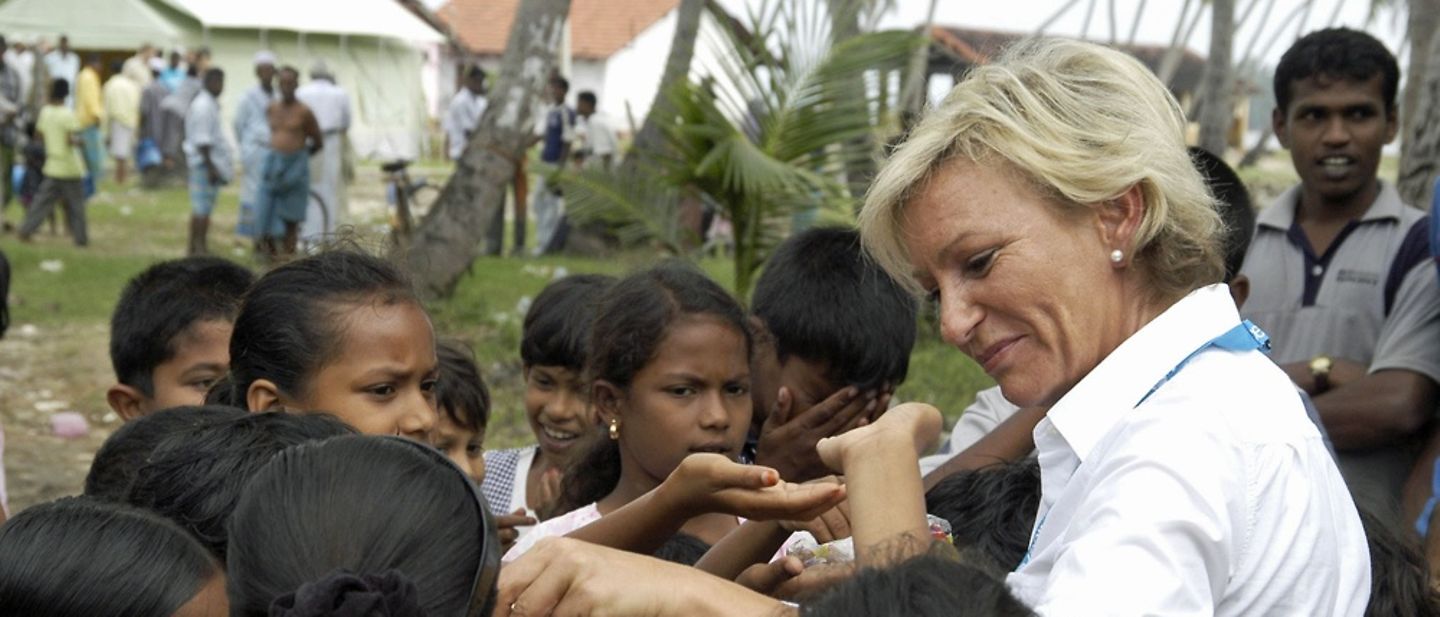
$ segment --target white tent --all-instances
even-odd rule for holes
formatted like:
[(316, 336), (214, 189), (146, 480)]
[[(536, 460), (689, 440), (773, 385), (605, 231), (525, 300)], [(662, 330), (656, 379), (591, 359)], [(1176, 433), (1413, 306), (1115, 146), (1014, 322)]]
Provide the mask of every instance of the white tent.
[(147, 42), (160, 46), (209, 46), (215, 65), (225, 70), (227, 78), (221, 106), (229, 120), (244, 91), (253, 84), (252, 56), (261, 48), (274, 51), (282, 63), (296, 66), (304, 75), (315, 61), (323, 60), (350, 95), (354, 110), (350, 139), (358, 155), (372, 158), (417, 157), (428, 116), (420, 84), (422, 61), (421, 45), (432, 45), (443, 37), (394, 0), (6, 0), (0, 7), (0, 33), (10, 37), (55, 39), (61, 33), (69, 35), (72, 47), (82, 50), (132, 50)]

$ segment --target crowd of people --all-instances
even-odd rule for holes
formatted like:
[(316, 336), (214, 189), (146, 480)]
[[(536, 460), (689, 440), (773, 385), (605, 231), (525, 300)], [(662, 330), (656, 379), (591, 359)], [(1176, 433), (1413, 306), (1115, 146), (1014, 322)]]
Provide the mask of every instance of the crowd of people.
[(225, 125), (219, 99), (225, 87), (225, 72), (213, 66), (208, 48), (164, 52), (146, 43), (132, 56), (105, 68), (98, 53), (77, 54), (63, 35), (55, 49), (18, 43), (6, 48), (0, 73), (0, 165), (9, 170), (17, 152), (23, 156), (24, 171), (15, 187), (9, 172), (3, 175), (4, 204), (17, 197), (25, 211), (18, 235), (27, 242), (61, 203), (69, 232), (77, 246), (87, 245), (85, 201), (97, 191), (107, 155), (112, 159), (115, 185), (125, 185), (133, 167), (148, 187), (184, 182), (192, 204), (187, 254), (208, 254), (209, 225), (219, 191), (241, 172), (239, 237), (254, 239), (257, 250), (267, 257), (294, 256), (299, 240), (317, 241), (333, 234), (340, 224), (345, 203), (342, 164), (351, 117), (350, 98), (323, 60), (313, 63), (309, 81), (301, 86), (299, 70), (281, 65), (273, 53), (261, 50), (253, 56), (257, 83), (247, 90), (230, 128)]
[[(97, 452), (82, 494), (24, 510), (0, 526), (0, 614), (516, 616), (569, 615), (1299, 615), (1440, 616), (1440, 532), (1434, 532), (1439, 436), (1431, 421), (1440, 399), (1440, 276), (1430, 220), (1377, 177), (1381, 149), (1398, 130), (1396, 58), (1372, 36), (1342, 28), (1310, 32), (1287, 50), (1276, 72), (1274, 127), (1301, 181), (1258, 215), (1244, 184), (1221, 157), (1184, 145), (1185, 117), (1171, 93), (1136, 59), (1105, 46), (1059, 39), (1025, 40), (967, 76), (903, 138), (871, 184), (857, 227), (797, 230), (769, 259), (746, 306), (698, 269), (676, 260), (621, 276), (575, 275), (554, 279), (526, 310), (519, 349), (530, 447), (485, 450), (492, 401), (471, 351), (439, 335), (403, 272), (358, 249), (338, 247), (255, 274), (224, 259), (199, 255), (156, 264), (128, 283), (112, 316), (110, 407), (127, 422)], [(327, 147), (328, 124), (295, 97), (298, 72), (281, 68), (255, 200), (259, 222), (279, 217), (293, 238), (300, 200), (272, 180), (299, 187), (305, 157)], [(937, 452), (942, 414), (924, 401), (898, 401), (925, 303), (946, 342), (976, 361), (998, 385), (978, 396)], [(192, 186), (213, 187), (224, 163), (212, 107), (224, 76), (210, 69), (185, 119)], [(544, 127), (545, 161), (573, 161), (572, 115), (556, 78)], [(463, 157), (484, 81), (474, 74), (454, 103), (449, 153)], [(564, 208), (537, 195), (537, 224), (550, 228)], [(68, 90), (53, 90), (50, 106), (63, 107)], [(610, 162), (594, 140), (588, 160)]]

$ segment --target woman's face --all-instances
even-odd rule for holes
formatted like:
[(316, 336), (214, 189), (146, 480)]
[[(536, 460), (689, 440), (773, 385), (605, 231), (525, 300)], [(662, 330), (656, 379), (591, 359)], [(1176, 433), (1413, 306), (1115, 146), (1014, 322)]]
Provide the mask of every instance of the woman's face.
[(362, 433), (376, 435), (400, 435), (424, 442), (438, 421), (435, 393), (438, 365), (432, 328), (428, 316), (414, 301), (389, 304), (365, 303), (339, 313), (341, 339), (329, 360), (310, 380), (305, 396), (285, 405), (295, 409), (324, 411), (333, 414)]
[(1103, 225), (1094, 213), (1063, 213), (1006, 168), (959, 159), (942, 164), (902, 212), (902, 230), (918, 281), (938, 304), (943, 338), (977, 361), (1001, 387), (1005, 398), (1023, 407), (1052, 405), (1129, 335), (1123, 331), (1125, 292), (1119, 270), (1108, 259), (1113, 248), (1102, 240)]
[(752, 409), (749, 356), (744, 335), (730, 324), (710, 316), (686, 316), (674, 322), (660, 342), (655, 356), (635, 376), (617, 411), (624, 476), (636, 473), (656, 484), (665, 479), (685, 457), (698, 452), (718, 453), (733, 459), (738, 456), (750, 423)]

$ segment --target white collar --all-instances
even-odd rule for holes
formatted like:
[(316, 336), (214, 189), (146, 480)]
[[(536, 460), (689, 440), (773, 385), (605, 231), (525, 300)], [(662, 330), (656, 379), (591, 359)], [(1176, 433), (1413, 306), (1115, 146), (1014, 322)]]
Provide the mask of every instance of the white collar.
[(1105, 358), (1051, 408), (1046, 416), (1082, 462), (1124, 415), (1133, 409), (1146, 394), (1183, 360), (1207, 342), (1241, 322), (1227, 285), (1214, 284), (1192, 291), (1130, 337)]

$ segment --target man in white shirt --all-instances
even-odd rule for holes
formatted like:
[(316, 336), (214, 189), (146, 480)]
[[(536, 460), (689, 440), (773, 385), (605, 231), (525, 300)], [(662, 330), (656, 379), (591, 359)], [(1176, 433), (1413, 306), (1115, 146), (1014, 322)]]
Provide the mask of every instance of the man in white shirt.
[(464, 86), (457, 91), (449, 105), (443, 123), (447, 144), (447, 154), (452, 161), (458, 160), (462, 155), (472, 135), (478, 127), (480, 118), (489, 103), (485, 94), (485, 73), (479, 66), (472, 66), (467, 71)]
[(576, 124), (575, 132), (579, 145), (575, 157), (579, 166), (606, 170), (611, 169), (618, 147), (618, 138), (605, 115), (596, 113), (597, 97), (592, 91), (582, 91), (578, 94), (576, 112), (579, 117)]
[(311, 67), (311, 81), (297, 90), (296, 97), (311, 110), (319, 124), (326, 146), (314, 157), (310, 159), (311, 196), (301, 234), (303, 241), (312, 242), (333, 233), (339, 224), (345, 198), (342, 172), (344, 152), (347, 148), (346, 134), (351, 125), (351, 104), (347, 92), (337, 84), (333, 73), (322, 59)]
[(3, 61), (15, 70), (19, 79), (20, 90), (18, 102), (23, 108), (30, 99), (30, 94), (33, 86), (35, 54), (23, 41), (17, 40), (3, 52)]
[[(237, 235), (257, 240), (267, 235), (257, 228), (256, 213), (256, 203), (263, 178), (263, 172), (271, 138), (267, 110), (278, 97), (274, 87), (277, 59), (273, 53), (265, 49), (255, 54), (253, 62), (258, 83), (245, 92), (233, 119), (234, 130), (244, 172), (240, 188), (240, 214), (237, 223)], [(269, 235), (279, 235), (283, 233), (272, 230)]]
[(218, 98), (223, 89), (225, 75), (219, 68), (211, 68), (204, 73), (203, 88), (191, 103), (185, 115), (185, 137), (183, 145), (189, 171), (189, 190), (192, 203), (192, 214), (188, 255), (202, 255), (207, 252), (206, 241), (210, 217), (214, 209), (219, 188), (231, 179), (233, 163), (229, 145), (224, 135)]
[[(59, 39), (58, 47), (45, 55), (44, 61), (49, 75), (51, 79), (65, 79), (70, 85), (73, 93), (76, 79), (81, 67), (81, 62), (79, 57), (69, 46), (68, 36), (62, 34)], [(73, 96), (66, 101), (66, 105), (73, 105)]]

